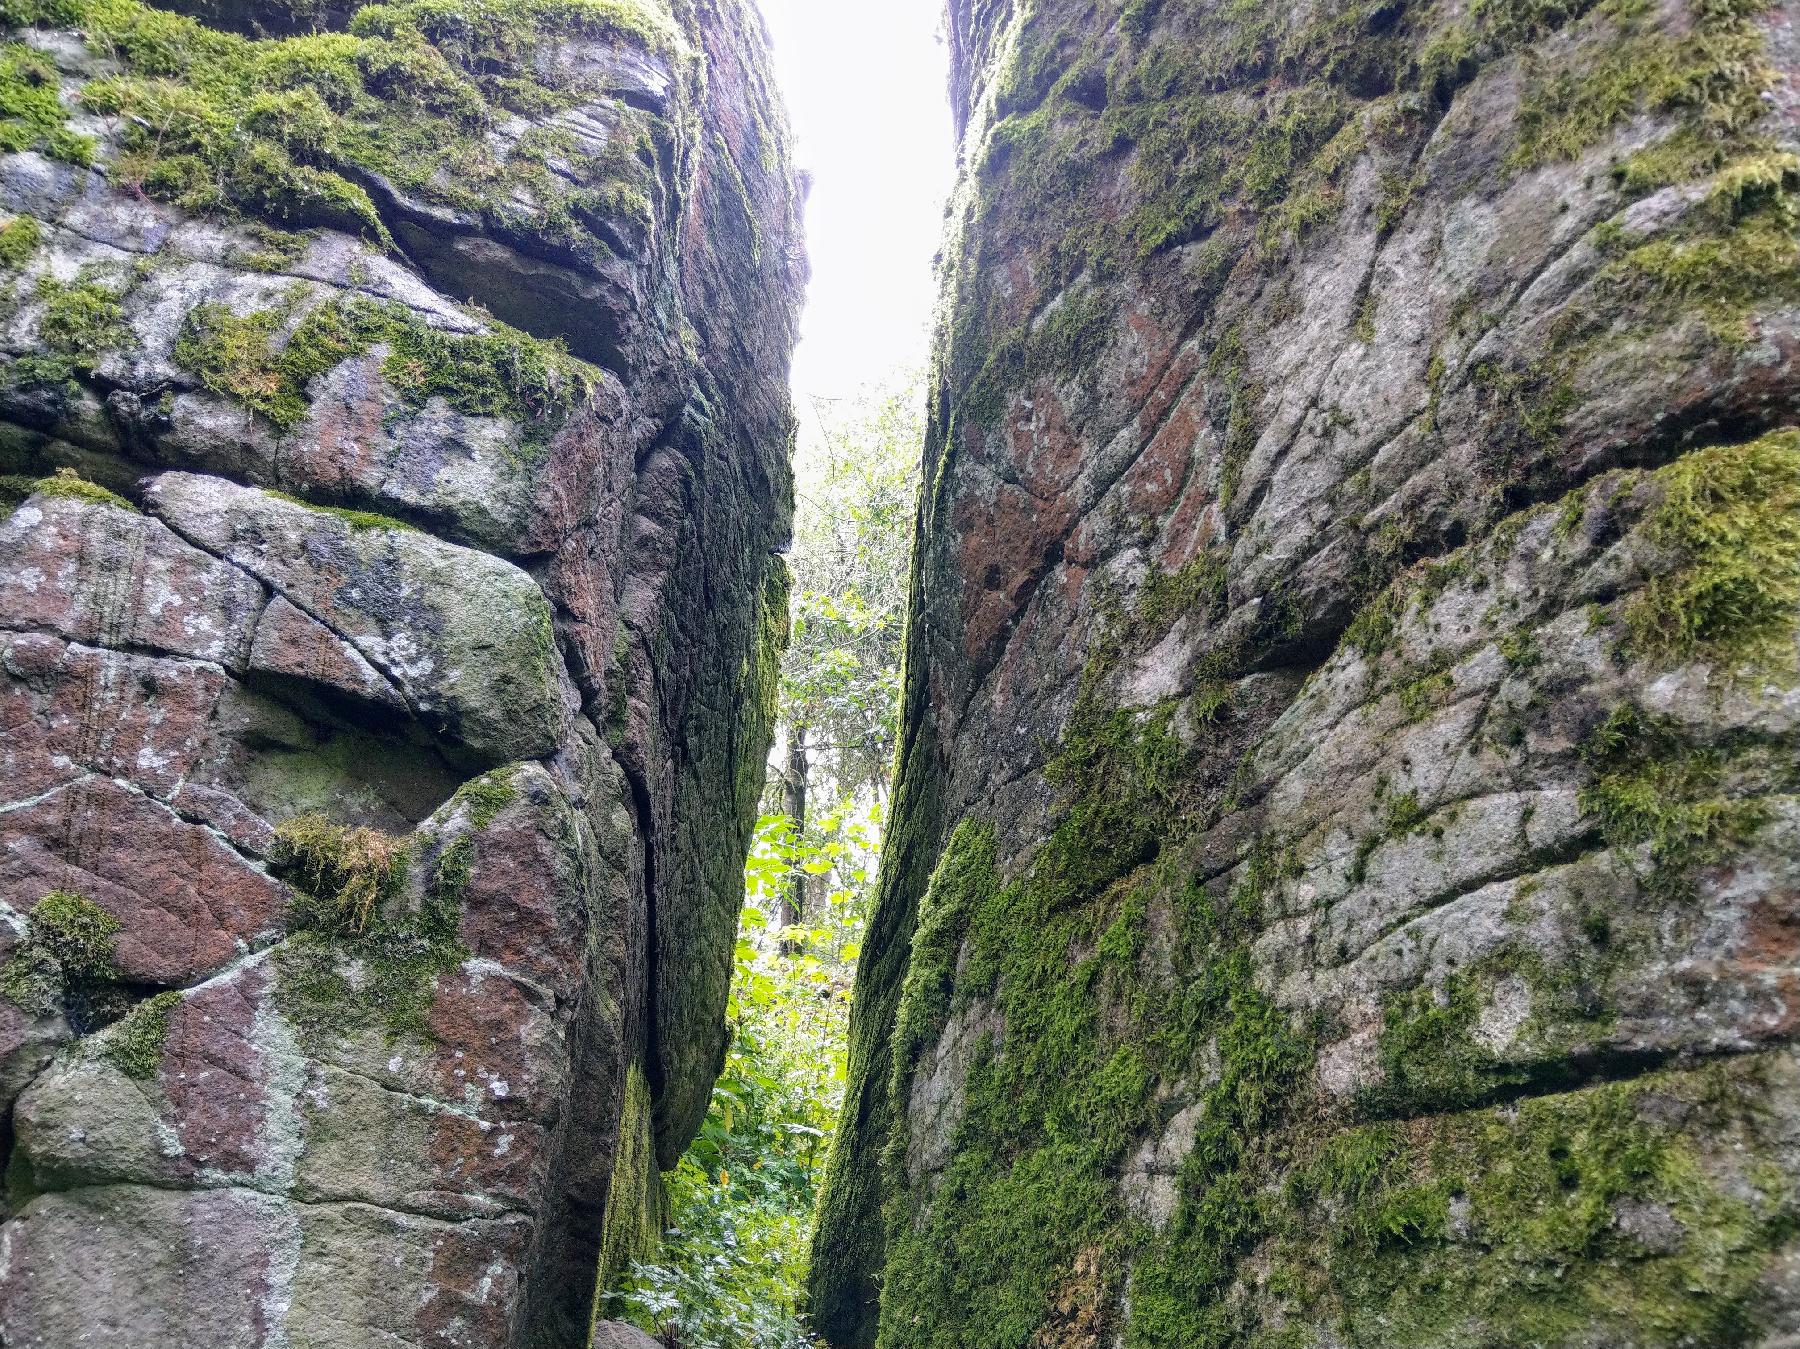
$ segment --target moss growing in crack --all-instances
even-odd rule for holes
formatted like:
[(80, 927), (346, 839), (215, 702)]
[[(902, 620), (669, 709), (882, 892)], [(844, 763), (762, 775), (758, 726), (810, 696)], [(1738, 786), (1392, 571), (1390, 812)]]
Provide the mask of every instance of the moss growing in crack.
[(416, 531), (417, 527), (405, 521), (378, 513), (319, 504), (285, 492), (269, 491), (266, 495), (342, 522), (354, 533), (374, 531)]
[(320, 815), (303, 815), (277, 826), (271, 862), (299, 887), (295, 914), (299, 926), (333, 935), (359, 934), (368, 931), (383, 907), (399, 900), (405, 891), (411, 859), (410, 842), (370, 828), (337, 825)]
[(128, 1077), (139, 1080), (153, 1080), (158, 1074), (172, 1014), (182, 1001), (180, 992), (168, 991), (154, 996), (140, 1003), (109, 1029), (99, 1043), (101, 1056)]
[(72, 468), (61, 468), (51, 475), (31, 481), (30, 494), (107, 506), (135, 512), (138, 508), (124, 497), (81, 477)]
[(1795, 611), (1800, 602), (1800, 432), (1780, 432), (1745, 445), (1715, 447), (1693, 453), (1655, 475), (1664, 497), (1647, 521), (1646, 536), (1679, 559), (1673, 571), (1653, 579), (1630, 604), (1626, 617), (1633, 647), (1653, 657), (1676, 660), (1709, 659), (1735, 671), (1793, 676)]
[(437, 396), (465, 415), (508, 417), (525, 425), (519, 453), (533, 454), (569, 410), (592, 394), (593, 373), (556, 343), (536, 339), (494, 322), (486, 335), (454, 335), (434, 331), (401, 305), (331, 300), (294, 319), (295, 303), (239, 316), (216, 302), (198, 305), (188, 314), (175, 349), (176, 360), (212, 391), (238, 400), (287, 431), (308, 413), (308, 383), (348, 359), (385, 344), (382, 375), (408, 405), (416, 407)]
[(1208, 550), (1191, 559), (1172, 573), (1152, 572), (1140, 594), (1137, 616), (1142, 627), (1149, 632), (1166, 632), (1180, 617), (1193, 613), (1217, 614), (1223, 610), (1227, 597), (1228, 558), (1220, 550)]
[(1524, 1085), (1530, 1078), (1520, 1069), (1499, 1063), (1476, 1039), (1476, 1026), (1483, 1008), (1482, 981), (1472, 974), (1453, 975), (1441, 988), (1421, 987), (1396, 996), (1386, 1004), (1379, 1043), (1383, 1083), (1364, 1092), (1361, 1106), (1372, 1113), (1409, 1115), (1436, 1110), (1465, 1108), (1508, 1088)]

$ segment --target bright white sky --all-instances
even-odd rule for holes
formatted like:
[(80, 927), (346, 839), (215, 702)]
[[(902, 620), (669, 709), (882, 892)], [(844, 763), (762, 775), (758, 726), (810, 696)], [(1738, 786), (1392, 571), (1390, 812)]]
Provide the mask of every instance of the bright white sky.
[(943, 205), (953, 177), (954, 150), (946, 92), (947, 53), (941, 39), (943, 0), (760, 0), (775, 46), (776, 66), (796, 136), (799, 166), (813, 175), (805, 228), (812, 273), (792, 381), (803, 418), (810, 398), (843, 397), (908, 365), (923, 365), (935, 292), (931, 261), (940, 241)]

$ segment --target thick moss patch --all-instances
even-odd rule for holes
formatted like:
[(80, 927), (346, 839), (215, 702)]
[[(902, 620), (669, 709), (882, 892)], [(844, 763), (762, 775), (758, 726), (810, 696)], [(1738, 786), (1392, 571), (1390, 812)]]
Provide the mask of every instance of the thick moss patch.
[(1712, 447), (1689, 455), (1656, 475), (1664, 498), (1647, 523), (1648, 537), (1678, 558), (1677, 568), (1651, 581), (1629, 609), (1628, 622), (1635, 646), (1652, 657), (1680, 660), (1707, 658), (1733, 669), (1793, 674), (1796, 612), (1800, 610), (1800, 432), (1783, 431), (1744, 445)]
[(40, 1017), (66, 1010), (79, 1021), (85, 1021), (106, 996), (117, 975), (114, 952), (121, 922), (82, 895), (55, 890), (44, 896), (27, 917), (26, 935), (0, 973), (0, 993), (30, 1015)]
[[(654, 176), (656, 118), (625, 107), (619, 135), (594, 154), (552, 131), (539, 131), (510, 145), (487, 134), (512, 114), (546, 117), (589, 96), (546, 58), (565, 34), (649, 50), (679, 62), (681, 39), (656, 11), (620, 0), (495, 0), (451, 7), (434, 0), (364, 6), (347, 33), (314, 33), (273, 41), (252, 41), (131, 0), (11, 0), (7, 22), (79, 29), (95, 49), (118, 61), (123, 72), (88, 82), (81, 99), (92, 112), (120, 118), (123, 151), (116, 178), (190, 210), (245, 213), (287, 226), (326, 225), (358, 231), (385, 242), (389, 234), (364, 183), (370, 173), (438, 202), (498, 219), (517, 214), (514, 193), (530, 194), (540, 208), (526, 226), (591, 259), (608, 252), (584, 221), (643, 221)], [(73, 158), (53, 75), (42, 58), (15, 44), (0, 63), (0, 140), (46, 145)], [(550, 168), (552, 162), (577, 165), (579, 182), (571, 185)]]
[(238, 400), (286, 431), (305, 419), (309, 382), (350, 358), (384, 345), (382, 375), (406, 403), (415, 407), (436, 396), (464, 414), (511, 418), (525, 426), (524, 448), (535, 446), (593, 391), (593, 374), (557, 343), (540, 340), (493, 322), (489, 334), (463, 337), (432, 330), (402, 306), (357, 300), (326, 302), (296, 318), (293, 304), (239, 316), (220, 304), (201, 304), (189, 313), (175, 349), (176, 360), (213, 391)]
[[(273, 864), (296, 888), (289, 935), (276, 950), (278, 1007), (303, 1033), (338, 1039), (372, 1027), (392, 1036), (426, 1036), (437, 978), (458, 968), (468, 955), (459, 938), (461, 904), (473, 861), (474, 841), (465, 835), (432, 854), (433, 842), (399, 838), (370, 829), (339, 825), (319, 816), (304, 816), (280, 826)], [(431, 870), (421, 880), (414, 868), (428, 856)]]

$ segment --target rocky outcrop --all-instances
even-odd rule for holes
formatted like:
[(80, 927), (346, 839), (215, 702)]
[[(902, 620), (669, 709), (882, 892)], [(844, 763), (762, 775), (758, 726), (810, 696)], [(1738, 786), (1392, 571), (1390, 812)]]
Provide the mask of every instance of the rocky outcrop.
[(769, 737), (790, 503), (786, 369), (801, 273), (794, 186), (759, 22), (741, 0), (505, 0), (340, 7), (237, 0), (180, 14), (127, 0), (12, 5), (0, 63), (0, 487), (0, 1093), (9, 1158), (0, 1255), (0, 1341), (10, 1345), (586, 1345), (594, 1293), (660, 1226), (658, 1181), (698, 1127), (718, 1065), (742, 865)]
[(1798, 8), (1781, 0), (1539, 0), (1233, 3), (1220, 0), (951, 0), (953, 95), (964, 134), (917, 543), (896, 809), (854, 1007), (852, 1080), (814, 1253), (813, 1313), (834, 1346), (1762, 1345), (1800, 1334), (1795, 1228), (1800, 1114), (1797, 607), (1800, 603)]

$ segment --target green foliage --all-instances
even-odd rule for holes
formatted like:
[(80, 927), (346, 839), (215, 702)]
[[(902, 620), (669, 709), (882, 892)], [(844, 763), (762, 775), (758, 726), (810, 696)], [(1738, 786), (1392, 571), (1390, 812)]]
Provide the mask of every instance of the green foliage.
[(836, 408), (815, 400), (796, 464), (799, 496), (795, 546), (789, 560), (794, 574), (791, 640), (782, 665), (782, 721), (806, 729), (828, 781), (848, 791), (886, 796), (894, 748), (901, 639), (922, 432), (923, 393), (917, 376), (908, 375)]
[[(756, 940), (768, 927), (763, 911), (751, 907), (738, 944), (730, 1005), (733, 1039), (700, 1133), (668, 1180), (670, 1228), (657, 1259), (636, 1262), (605, 1300), (608, 1310), (687, 1349), (805, 1349), (812, 1344), (796, 1306), (805, 1271), (811, 1217), (845, 1081), (844, 1047), (848, 1007), (847, 990), (830, 950), (789, 928), (784, 943), (759, 949)], [(752, 877), (751, 891), (772, 899), (771, 888)], [(777, 826), (765, 820), (764, 838)]]

